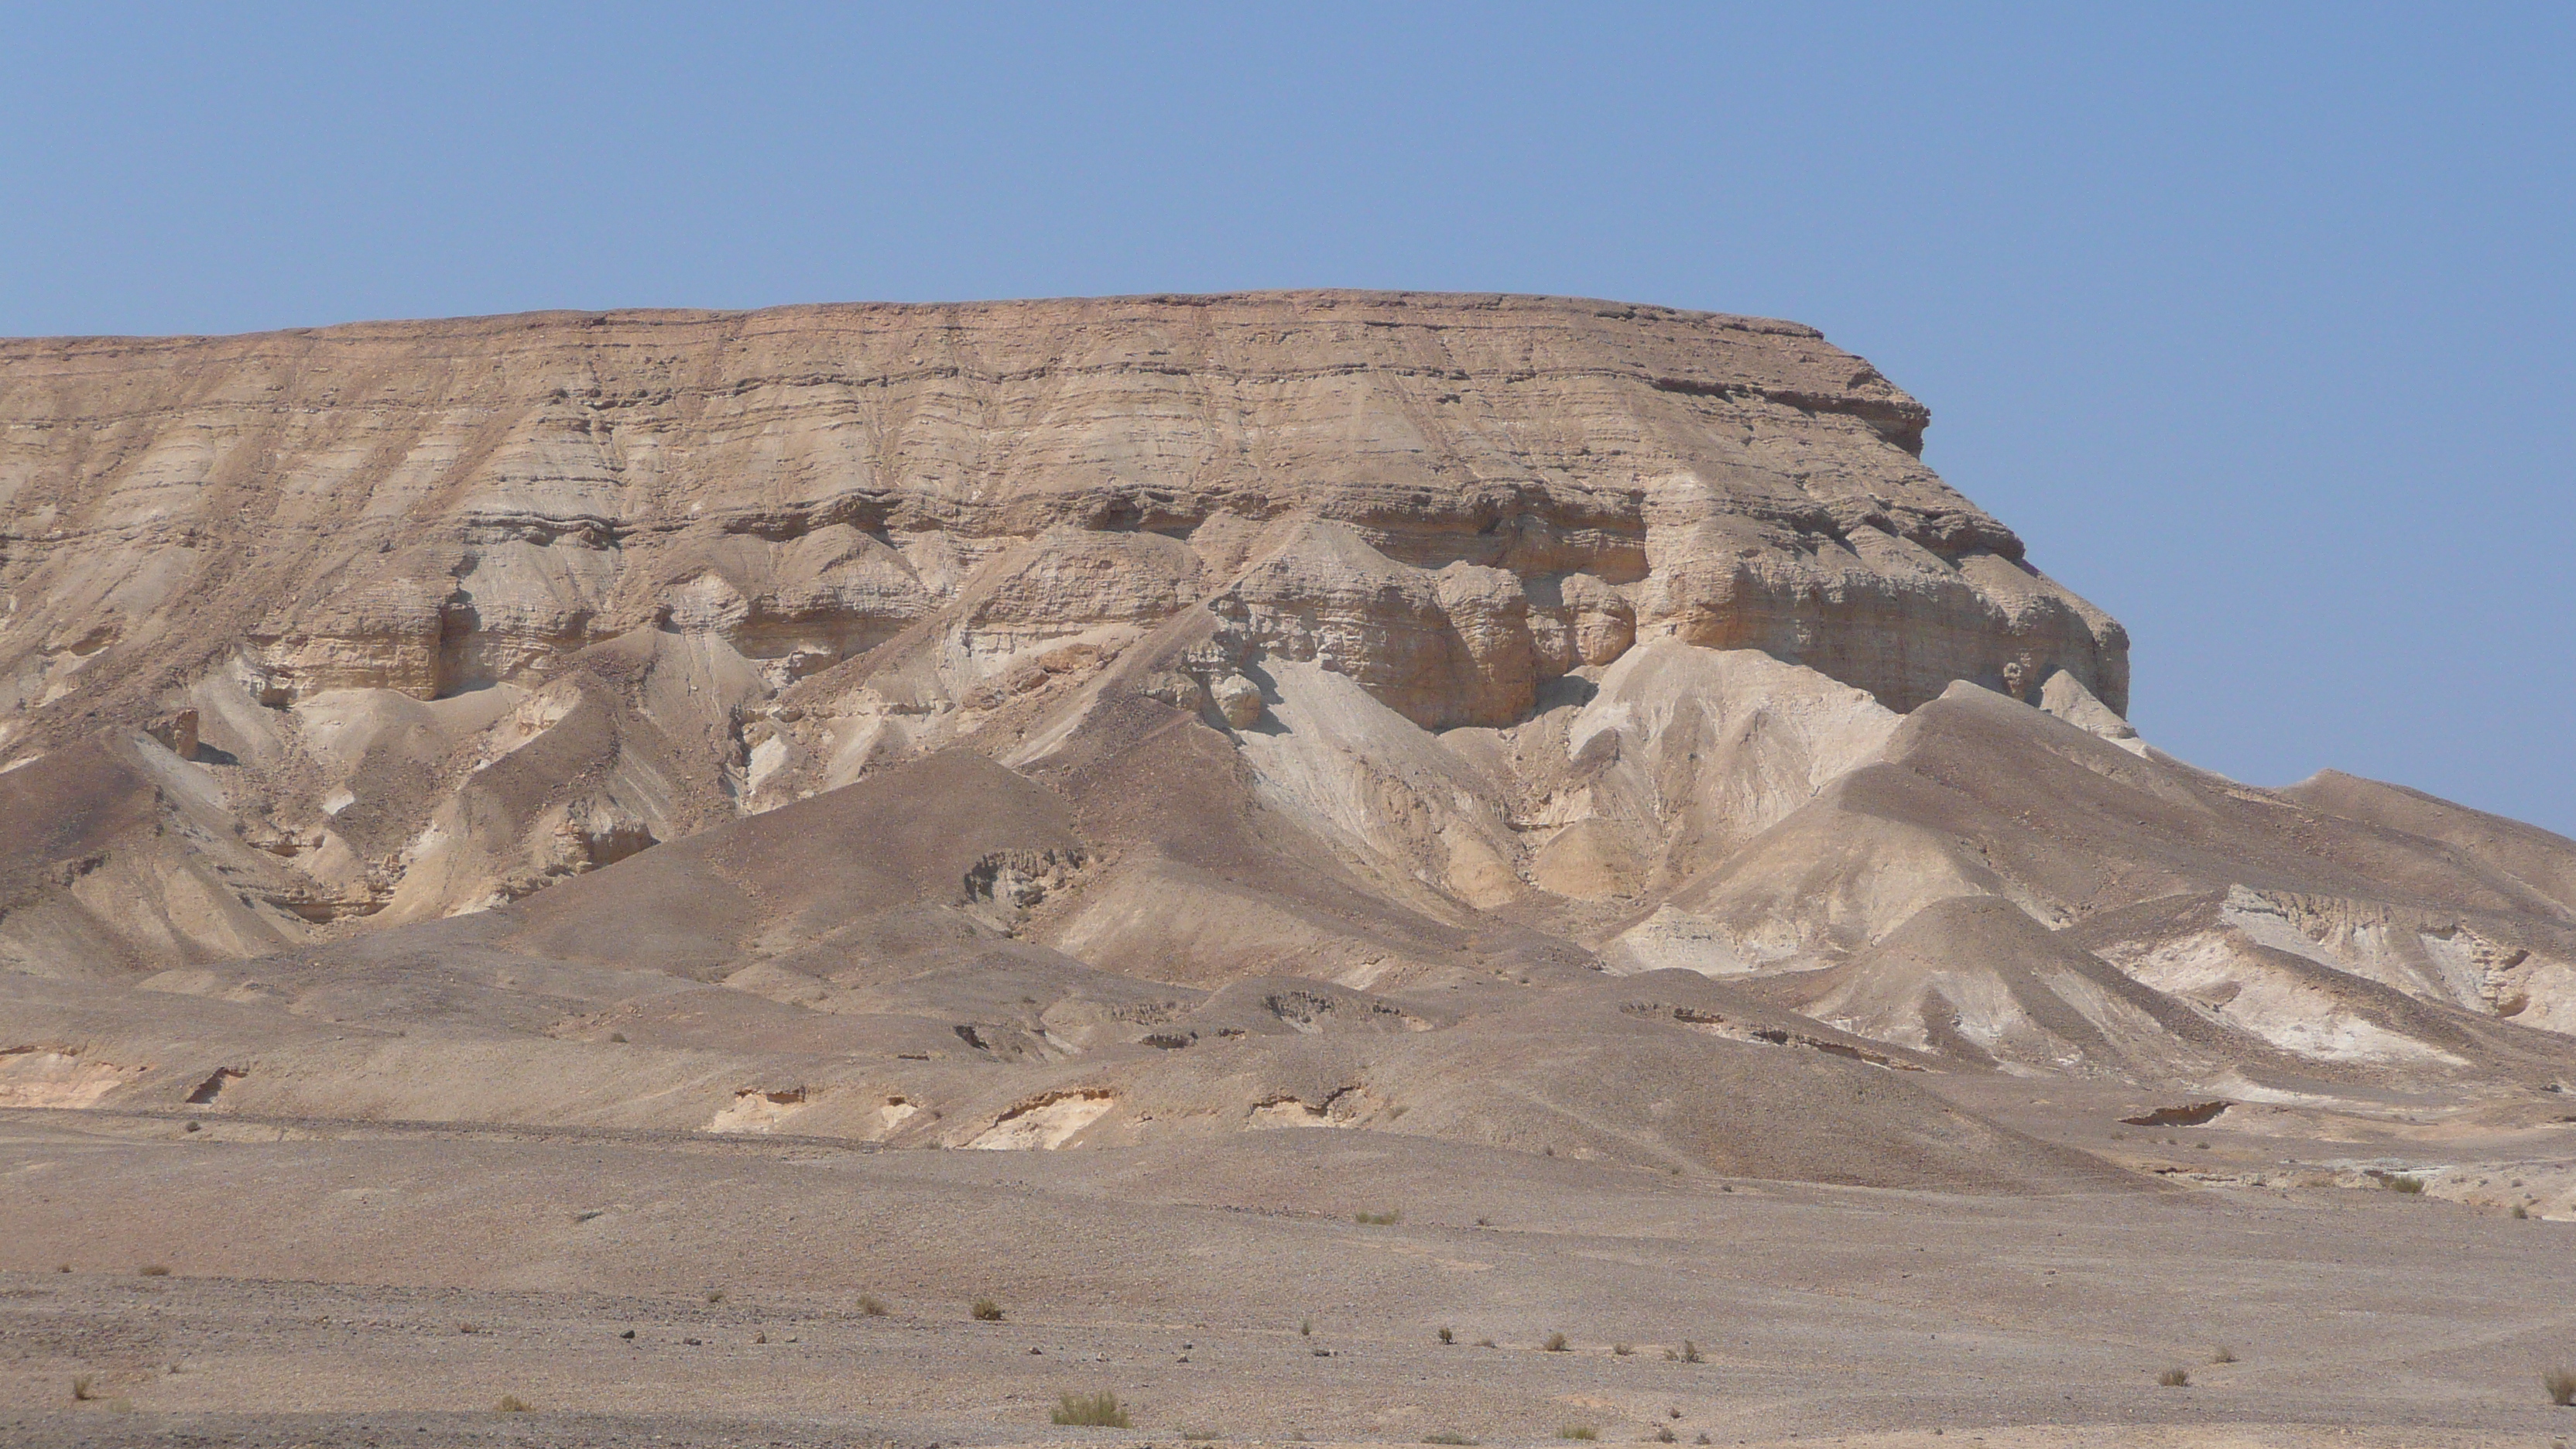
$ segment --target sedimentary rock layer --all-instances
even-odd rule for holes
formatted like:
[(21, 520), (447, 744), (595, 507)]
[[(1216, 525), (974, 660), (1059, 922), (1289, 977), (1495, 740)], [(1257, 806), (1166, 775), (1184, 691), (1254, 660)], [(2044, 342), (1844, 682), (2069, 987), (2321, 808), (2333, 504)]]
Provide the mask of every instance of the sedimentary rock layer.
[(1562, 299), (1302, 293), (936, 306), (799, 307), (752, 313), (634, 312), (375, 324), (218, 338), (0, 341), (0, 696), (22, 735), (64, 714), (140, 709), (196, 672), (233, 660), (272, 705), (357, 686), (437, 700), (496, 682), (539, 681), (586, 648), (642, 630), (718, 638), (774, 688), (869, 650), (991, 578), (959, 645), (984, 662), (1093, 626), (1151, 621), (1206, 601), (1252, 648), (1348, 673), (1419, 724), (1505, 724), (1529, 711), (1537, 683), (1656, 635), (1801, 661), (1903, 710), (1963, 677), (2024, 696), (2065, 670), (2117, 712), (2126, 706), (2125, 638), (2116, 624), (2028, 566), (2018, 539), (1920, 464), (1926, 410), (1863, 362), (1792, 323)]

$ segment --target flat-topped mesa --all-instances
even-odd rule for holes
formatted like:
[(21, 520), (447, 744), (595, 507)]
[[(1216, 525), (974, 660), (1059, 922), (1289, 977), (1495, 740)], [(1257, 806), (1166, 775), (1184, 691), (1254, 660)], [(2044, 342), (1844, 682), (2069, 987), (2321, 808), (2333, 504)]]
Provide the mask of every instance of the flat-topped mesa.
[(1207, 607), (1238, 655), (1324, 661), (1422, 725), (1503, 724), (1527, 714), (1544, 679), (1613, 660), (1641, 636), (1771, 652), (1910, 708), (1964, 678), (2031, 699), (2060, 670), (2125, 712), (2126, 636), (2115, 622), (2024, 563), (2019, 540), (1919, 462), (1926, 410), (1862, 361), (1792, 323), (1555, 298), (1309, 292), (915, 306), (810, 306), (741, 313), (648, 311), (369, 324), (213, 339), (52, 339), (0, 342), (0, 714), (27, 726), (143, 715), (207, 670), (237, 666), (272, 704), (357, 686), (430, 698), (550, 676), (577, 652), (647, 629), (736, 655), (772, 691), (927, 623), (949, 630), (954, 668), (1000, 673), (1035, 648)]

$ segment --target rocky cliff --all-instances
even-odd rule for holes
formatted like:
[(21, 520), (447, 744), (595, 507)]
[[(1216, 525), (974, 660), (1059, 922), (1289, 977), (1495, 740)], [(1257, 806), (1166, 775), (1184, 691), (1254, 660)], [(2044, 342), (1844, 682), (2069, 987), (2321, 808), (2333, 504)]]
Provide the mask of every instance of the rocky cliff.
[[(516, 317), (206, 339), (0, 342), (0, 1106), (23, 1093), (195, 1106), (817, 1131), (946, 1146), (1056, 1146), (1275, 1125), (1355, 1126), (1872, 1181), (1965, 1179), (2001, 1139), (1901, 1126), (1936, 1110), (1890, 1074), (2080, 1077), (2277, 1101), (2470, 1086), (2545, 1112), (2576, 1020), (2576, 843), (2361, 780), (2258, 791), (2172, 760), (2130, 730), (2121, 628), (2030, 565), (2017, 538), (1921, 465), (1925, 410), (1864, 363), (1796, 324), (1563, 299), (1306, 293), (1227, 297)], [(1885, 1114), (1783, 1143), (1753, 1099), (1800, 1121), (1856, 1090)]]

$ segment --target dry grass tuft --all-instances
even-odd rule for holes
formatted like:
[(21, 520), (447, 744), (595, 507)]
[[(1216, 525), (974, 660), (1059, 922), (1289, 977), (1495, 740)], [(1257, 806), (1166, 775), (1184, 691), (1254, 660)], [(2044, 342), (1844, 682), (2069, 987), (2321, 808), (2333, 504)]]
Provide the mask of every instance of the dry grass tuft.
[(1633, 1345), (1626, 1343), (1614, 1343), (1611, 1350), (1615, 1356), (1623, 1357), (1632, 1355), (1635, 1351)]
[(1426, 1444), (1450, 1446), (1473, 1446), (1479, 1444), (1477, 1440), (1457, 1432), (1444, 1430), (1433, 1432), (1424, 1436), (1420, 1442)]
[(1312, 1336), (1312, 1324), (1310, 1319), (1301, 1319), (1298, 1330), (1301, 1336)]
[(856, 1307), (863, 1315), (872, 1317), (886, 1316), (889, 1310), (886, 1304), (874, 1295), (862, 1293), (857, 1299)]
[(503, 1414), (521, 1414), (534, 1412), (533, 1405), (513, 1394), (504, 1394), (495, 1406), (495, 1412)]
[(1359, 1224), (1383, 1226), (1394, 1225), (1401, 1221), (1401, 1211), (1372, 1212), (1362, 1211), (1355, 1214), (1355, 1219)]
[(1693, 1341), (1686, 1339), (1679, 1350), (1667, 1349), (1664, 1353), (1664, 1359), (1669, 1362), (1677, 1362), (1695, 1364), (1704, 1363), (1704, 1358)]
[(991, 1297), (977, 1297), (971, 1304), (970, 1311), (973, 1319), (982, 1322), (1001, 1322), (1005, 1317), (1003, 1309)]
[(1180, 1436), (1184, 1442), (1198, 1443), (1221, 1441), (1225, 1436), (1221, 1430), (1208, 1428), (1183, 1428)]
[(152, 1277), (169, 1276), (172, 1271), (167, 1265), (155, 1263), (141, 1266), (136, 1270), (140, 1276)]
[(94, 1386), (94, 1375), (83, 1374), (74, 1377), (71, 1384), (71, 1396), (76, 1401), (89, 1401), (95, 1397)]
[(1668, 1426), (1659, 1426), (1652, 1437), (1655, 1442), (1669, 1444), (1677, 1442), (1677, 1436), (1672, 1428)]
[(2411, 1175), (2388, 1175), (2381, 1179), (2383, 1188), (2388, 1191), (2410, 1195), (2421, 1195), (2425, 1190), (2425, 1183), (2422, 1178)]
[(1455, 1338), (1453, 1327), (1444, 1325), (1437, 1330), (1437, 1337), (1439, 1342), (1444, 1345), (1454, 1344)]
[(2542, 1383), (2552, 1403), (2561, 1406), (2576, 1405), (2576, 1370), (2562, 1367), (2543, 1372)]
[(1583, 1441), (1596, 1441), (1599, 1436), (1597, 1428), (1587, 1425), (1568, 1424), (1560, 1426), (1557, 1431), (1557, 1437), (1562, 1440)]
[(1561, 1353), (1569, 1351), (1571, 1346), (1567, 1336), (1560, 1332), (1551, 1332), (1542, 1344), (1543, 1351), (1554, 1353)]
[(2210, 1360), (2213, 1365), (2221, 1365), (2234, 1363), (2238, 1361), (2238, 1357), (2231, 1347), (2223, 1344), (2216, 1347)]
[(2526, 1205), (2517, 1203), (2510, 1208), (2510, 1216), (2516, 1220), (2526, 1220), (2530, 1217)]
[(1132, 1428), (1130, 1417), (1113, 1392), (1104, 1390), (1090, 1395), (1079, 1395), (1067, 1392), (1060, 1395), (1059, 1404), (1051, 1413), (1051, 1422), (1057, 1425), (1070, 1426)]
[(2187, 1387), (2190, 1383), (2190, 1376), (2186, 1368), (2174, 1367), (2162, 1371), (2157, 1378), (2157, 1385), (2164, 1387)]
[(705, 1301), (711, 1305), (720, 1304), (725, 1301), (726, 1296), (723, 1290), (708, 1290), (705, 1294)]

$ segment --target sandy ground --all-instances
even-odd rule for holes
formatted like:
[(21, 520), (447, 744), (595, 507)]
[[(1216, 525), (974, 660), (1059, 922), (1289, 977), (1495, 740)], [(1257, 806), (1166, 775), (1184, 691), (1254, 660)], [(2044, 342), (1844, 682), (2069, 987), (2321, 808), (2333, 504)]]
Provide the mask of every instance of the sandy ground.
[[(1413, 1443), (1441, 1433), (1493, 1444), (1553, 1444), (1580, 1427), (1608, 1442), (1901, 1445), (2560, 1445), (2576, 1434), (2576, 1411), (2547, 1403), (2539, 1374), (2576, 1358), (2575, 1227), (2388, 1191), (2164, 1185), (2058, 1196), (1981, 1197), (1717, 1180), (1353, 1132), (1273, 1132), (1184, 1147), (1013, 1153), (871, 1150), (812, 1140), (334, 1125), (29, 1111), (0, 1114), (0, 1444), (606, 1444)], [(1055, 1428), (1057, 1395), (1107, 1389), (1132, 1406), (1132, 1430)], [(979, 1295), (1003, 1308), (998, 1324), (969, 1316)]]

